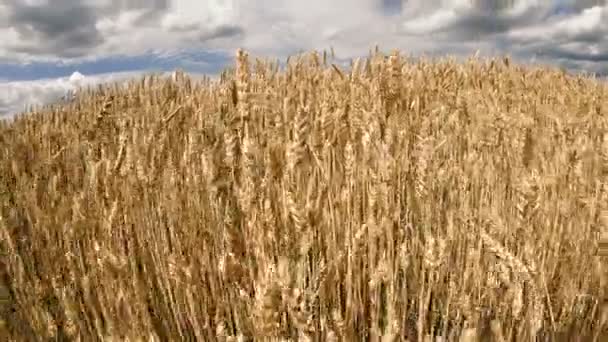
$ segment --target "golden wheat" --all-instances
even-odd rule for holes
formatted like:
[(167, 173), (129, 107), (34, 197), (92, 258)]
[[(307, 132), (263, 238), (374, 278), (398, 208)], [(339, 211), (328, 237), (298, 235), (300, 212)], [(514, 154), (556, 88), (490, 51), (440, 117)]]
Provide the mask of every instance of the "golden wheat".
[(21, 115), (0, 129), (0, 338), (6, 339), (247, 341), (251, 340), (330, 341), (493, 341), (606, 339), (608, 313), (605, 257), (605, 241), (597, 241), (607, 228), (608, 192), (608, 87), (598, 81), (554, 70), (519, 66), (506, 59), (480, 60), (476, 56), (460, 64), (449, 59), (412, 61), (395, 51), (387, 58), (376, 48), (369, 58), (356, 60), (347, 71), (335, 64), (333, 51), (291, 57), (282, 71), (277, 63), (258, 60), (251, 64), (247, 52), (238, 50), (235, 68), (225, 70), (218, 81), (194, 81), (179, 70), (170, 79), (150, 74), (124, 88), (111, 85), (81, 92), (74, 102)]

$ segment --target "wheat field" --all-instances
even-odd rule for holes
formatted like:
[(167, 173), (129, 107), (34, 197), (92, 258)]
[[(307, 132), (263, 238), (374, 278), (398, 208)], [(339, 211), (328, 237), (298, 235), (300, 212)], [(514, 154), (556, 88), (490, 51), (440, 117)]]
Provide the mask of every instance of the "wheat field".
[(219, 80), (194, 81), (179, 71), (172, 79), (149, 74), (126, 86), (110, 85), (84, 91), (71, 103), (47, 107), (0, 123), (0, 339), (23, 341), (47, 340), (94, 341), (598, 341), (608, 337), (607, 257), (598, 256), (598, 239), (608, 228), (608, 86), (590, 77), (571, 75), (557, 69), (518, 65), (505, 58), (456, 60), (412, 60), (396, 51), (386, 56), (378, 50), (344, 68), (332, 63), (332, 54), (314, 52), (291, 57), (283, 68), (275, 61), (254, 59), (239, 49), (234, 67), (223, 72)]

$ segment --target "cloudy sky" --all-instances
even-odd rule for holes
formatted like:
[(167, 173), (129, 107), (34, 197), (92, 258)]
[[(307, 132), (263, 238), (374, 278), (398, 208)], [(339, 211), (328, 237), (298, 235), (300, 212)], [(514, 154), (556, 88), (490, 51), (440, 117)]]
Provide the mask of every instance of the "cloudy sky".
[(469, 55), (479, 51), (484, 55), (509, 54), (520, 61), (556, 64), (571, 70), (608, 74), (608, 5), (602, 0), (305, 0), (0, 0), (0, 116), (18, 112), (29, 104), (50, 103), (77, 86), (125, 79), (151, 71), (168, 71), (181, 68), (192, 74), (216, 74), (231, 62), (236, 48), (243, 47), (254, 55), (284, 59), (289, 54), (315, 49), (322, 50), (333, 46), (339, 58), (363, 56), (377, 43), (385, 52), (396, 48), (415, 55)]

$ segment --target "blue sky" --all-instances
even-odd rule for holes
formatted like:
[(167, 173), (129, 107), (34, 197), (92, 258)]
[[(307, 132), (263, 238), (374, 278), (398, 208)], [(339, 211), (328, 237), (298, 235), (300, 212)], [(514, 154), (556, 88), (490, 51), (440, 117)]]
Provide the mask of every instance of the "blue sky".
[(232, 56), (225, 52), (214, 52), (190, 50), (179, 51), (178, 56), (165, 56), (153, 53), (148, 53), (133, 55), (112, 55), (98, 59), (68, 62), (47, 61), (33, 62), (25, 64), (17, 61), (0, 63), (0, 79), (11, 80), (34, 80), (44, 78), (56, 78), (69, 75), (75, 71), (88, 75), (101, 74), (114, 72), (141, 71), (153, 70), (158, 71), (171, 71), (178, 67), (185, 68), (194, 73), (216, 73), (218, 65), (224, 65), (231, 62)]
[(608, 74), (608, 12), (605, 0), (515, 0), (511, 7), (501, 8), (498, 0), (324, 0), (291, 1), (279, 0), (45, 0), (0, 0), (0, 116), (14, 114), (26, 106), (50, 103), (79, 86), (129, 79), (151, 71), (168, 71), (181, 68), (194, 75), (216, 75), (232, 61), (235, 50), (241, 46), (255, 56), (285, 59), (288, 55), (304, 50), (322, 50), (333, 46), (340, 59), (364, 56), (377, 43), (385, 52), (397, 48), (409, 54), (469, 55), (479, 51), (484, 55), (509, 54), (522, 62), (541, 62), (565, 67), (572, 70)]

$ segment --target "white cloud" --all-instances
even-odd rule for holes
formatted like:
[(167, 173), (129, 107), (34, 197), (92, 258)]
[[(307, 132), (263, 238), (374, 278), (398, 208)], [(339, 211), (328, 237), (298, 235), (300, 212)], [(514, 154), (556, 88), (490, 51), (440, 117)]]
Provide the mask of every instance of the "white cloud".
[(0, 82), (0, 118), (13, 115), (25, 110), (27, 106), (39, 106), (53, 103), (59, 100), (71, 91), (72, 92), (76, 91), (79, 87), (86, 87), (104, 83), (122, 81), (136, 76), (139, 73), (131, 72), (104, 74), (89, 76), (85, 76), (76, 71), (72, 75), (54, 79), (46, 79), (31, 81), (20, 81)]
[(71, 84), (75, 84), (78, 85), (86, 78), (80, 72), (76, 71), (75, 71), (68, 79)]
[[(126, 82), (135, 78), (140, 77), (146, 73), (145, 71), (84, 75), (76, 71), (69, 76), (52, 79), (44, 79), (32, 81), (4, 81), (0, 80), (0, 119), (13, 116), (13, 115), (23, 111), (28, 107), (32, 106), (36, 107), (57, 102), (70, 93), (77, 94), (78, 89), (85, 88), (102, 84), (107, 84), (117, 82)], [(215, 79), (219, 78), (217, 74), (207, 74), (187, 73), (194, 80), (200, 80), (204, 77)], [(169, 76), (173, 74), (172, 72), (161, 72), (160, 76)]]

